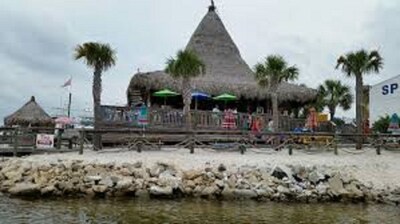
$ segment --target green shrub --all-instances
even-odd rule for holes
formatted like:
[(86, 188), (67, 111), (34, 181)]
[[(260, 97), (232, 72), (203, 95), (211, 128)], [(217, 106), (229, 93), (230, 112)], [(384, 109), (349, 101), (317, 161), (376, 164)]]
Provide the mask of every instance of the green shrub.
[(383, 117), (381, 117), (376, 121), (374, 123), (372, 127), (372, 130), (376, 133), (388, 133), (388, 129), (390, 122), (390, 117), (387, 115)]

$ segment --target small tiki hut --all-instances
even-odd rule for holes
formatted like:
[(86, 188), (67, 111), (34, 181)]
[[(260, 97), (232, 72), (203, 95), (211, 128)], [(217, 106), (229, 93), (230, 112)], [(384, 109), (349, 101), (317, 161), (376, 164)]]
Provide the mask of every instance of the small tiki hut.
[[(260, 88), (255, 80), (254, 73), (242, 58), (238, 48), (232, 39), (219, 16), (216, 12), (214, 6), (210, 6), (207, 13), (195, 31), (185, 48), (195, 52), (206, 65), (206, 71), (204, 75), (197, 78), (192, 81), (192, 88), (215, 96), (225, 93), (229, 93), (238, 97), (239, 101), (238, 109), (244, 111), (250, 104), (253, 108), (259, 106), (270, 108), (268, 103), (269, 95), (267, 89)], [(134, 104), (137, 100), (142, 100), (150, 104), (155, 102), (160, 105), (159, 99), (152, 96), (152, 92), (162, 89), (169, 89), (177, 92), (181, 92), (181, 82), (174, 79), (163, 71), (153, 71), (155, 72), (138, 73), (133, 76), (130, 82), (127, 92), (128, 104)], [(279, 98), (281, 106), (299, 106), (315, 99), (316, 95), (316, 91), (307, 87), (288, 83), (283, 83), (279, 88)], [(181, 106), (181, 100), (176, 100), (174, 106)], [(213, 105), (207, 105), (205, 109), (211, 109)]]
[(34, 96), (32, 96), (30, 100), (24, 105), (22, 107), (12, 114), (4, 118), (4, 124), (7, 126), (20, 126), (24, 127), (33, 126), (41, 126), (41, 127), (54, 125), (53, 124), (53, 120), (52, 119), (42, 108), (36, 101)]

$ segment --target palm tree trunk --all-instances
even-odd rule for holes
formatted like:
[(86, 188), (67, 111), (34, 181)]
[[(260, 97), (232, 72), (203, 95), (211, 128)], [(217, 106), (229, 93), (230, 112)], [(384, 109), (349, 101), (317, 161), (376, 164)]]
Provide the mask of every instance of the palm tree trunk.
[(356, 149), (362, 149), (362, 136), (363, 130), (362, 119), (363, 121), (362, 114), (363, 92), (363, 83), (362, 74), (356, 74), (356, 117), (357, 133), (359, 136), (358, 138), (357, 136)]
[(275, 90), (271, 94), (272, 101), (273, 119), (273, 126), (274, 132), (278, 132), (279, 130), (279, 117), (278, 100), (278, 95)]
[(329, 107), (330, 117), (331, 115), (331, 120), (333, 120), (335, 115), (336, 107), (332, 106), (333, 107)]
[[(102, 73), (101, 69), (97, 68), (95, 68), (93, 79), (92, 93), (93, 97), (94, 109), (94, 127), (96, 131), (97, 129), (98, 131), (101, 120), (101, 98), (102, 84), (101, 73)], [(94, 150), (96, 151), (102, 149), (102, 144), (101, 135), (97, 133), (95, 133), (93, 138)]]
[(188, 78), (183, 78), (182, 83), (182, 94), (184, 106), (183, 110), (183, 114), (185, 118), (186, 127), (189, 129), (191, 128), (191, 120), (190, 107), (192, 98), (191, 93), (191, 86), (190, 79)]

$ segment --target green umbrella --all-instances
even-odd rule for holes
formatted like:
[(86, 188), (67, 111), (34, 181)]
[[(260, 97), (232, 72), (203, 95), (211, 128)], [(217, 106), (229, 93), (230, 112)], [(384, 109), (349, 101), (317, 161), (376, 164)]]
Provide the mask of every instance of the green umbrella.
[(225, 93), (224, 94), (217, 96), (212, 99), (216, 100), (220, 100), (225, 102), (225, 107), (228, 101), (233, 101), (237, 99), (237, 97), (233, 95)]
[(237, 97), (236, 96), (225, 93), (224, 94), (217, 96), (212, 99), (217, 100), (221, 100), (226, 102), (227, 101), (233, 101), (237, 99)]
[(167, 89), (163, 89), (165, 90), (156, 91), (158, 92), (153, 93), (153, 96), (160, 97), (164, 97), (164, 105), (166, 105), (166, 99), (167, 97), (171, 97), (180, 95), (180, 94)]

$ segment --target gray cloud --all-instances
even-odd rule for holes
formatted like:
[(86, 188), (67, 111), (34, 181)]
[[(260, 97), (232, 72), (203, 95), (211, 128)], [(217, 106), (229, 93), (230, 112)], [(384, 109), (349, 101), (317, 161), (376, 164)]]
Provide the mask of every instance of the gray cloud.
[[(73, 50), (76, 44), (88, 41), (100, 41), (109, 43), (118, 51), (118, 60), (116, 66), (103, 75), (103, 102), (107, 104), (124, 104), (126, 88), (132, 75), (139, 67), (141, 71), (158, 70), (164, 67), (165, 59), (184, 47), (207, 9), (208, 1), (157, 0), (119, 1), (118, 3), (89, 0), (85, 1), (61, 1), (39, 0), (32, 1), (4, 0), (0, 3), (0, 74), (0, 118), (20, 107), (33, 94), (50, 113), (56, 113), (55, 107), (62, 106), (62, 101), (66, 101), (67, 92), (58, 88), (69, 76), (73, 75), (74, 108), (76, 115), (91, 104), (91, 71), (81, 62), (75, 62), (72, 57)], [(300, 82), (315, 88), (327, 78), (339, 78), (349, 85), (354, 85), (353, 79), (346, 78), (338, 71), (334, 69), (336, 58), (343, 53), (361, 48), (375, 48), (379, 46), (385, 58), (385, 69), (380, 76), (370, 76), (366, 78), (366, 83), (373, 83), (378, 80), (397, 74), (399, 57), (396, 50), (399, 45), (400, 35), (399, 26), (400, 4), (395, 0), (347, 0), (325, 1), (314, 0), (296, 1), (286, 0), (276, 1), (254, 0), (250, 1), (232, 0), (216, 1), (218, 12), (238, 45), (245, 60), (252, 66), (269, 54), (283, 54), (291, 64), (296, 64), (301, 70)], [(353, 111), (344, 113), (339, 110), (339, 114), (353, 116)]]

